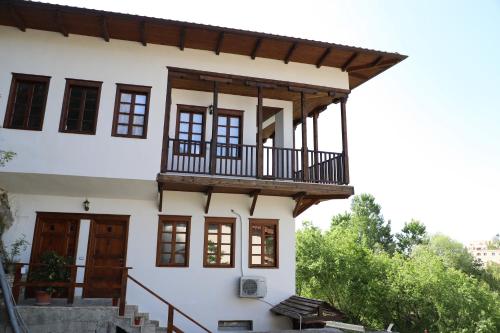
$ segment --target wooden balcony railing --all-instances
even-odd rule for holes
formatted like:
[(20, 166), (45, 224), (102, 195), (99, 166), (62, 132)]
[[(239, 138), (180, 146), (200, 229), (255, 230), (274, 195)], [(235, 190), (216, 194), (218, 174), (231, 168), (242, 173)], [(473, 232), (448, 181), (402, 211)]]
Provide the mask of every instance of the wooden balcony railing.
[[(170, 173), (209, 174), (233, 177), (251, 177), (256, 178), (259, 173), (257, 169), (259, 165), (258, 160), (258, 150), (256, 145), (232, 144), (216, 144), (216, 149), (211, 150), (211, 142), (205, 142), (169, 139), (167, 153), (166, 164), (161, 172)], [(308, 173), (304, 176), (303, 167), (303, 155), (301, 149), (270, 147), (263, 146), (262, 178), (299, 182), (307, 182), (327, 184), (346, 184), (343, 154), (331, 152), (307, 150), (307, 162)], [(213, 159), (211, 155), (216, 155)]]

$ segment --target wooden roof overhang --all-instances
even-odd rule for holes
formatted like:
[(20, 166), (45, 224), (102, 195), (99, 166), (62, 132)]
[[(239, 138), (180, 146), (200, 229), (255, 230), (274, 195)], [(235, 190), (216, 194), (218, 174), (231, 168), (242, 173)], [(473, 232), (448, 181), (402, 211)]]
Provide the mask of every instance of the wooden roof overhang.
[(0, 2), (0, 25), (12, 26), (24, 31), (28, 28), (56, 32), (66, 37), (73, 34), (98, 37), (106, 41), (117, 39), (138, 42), (145, 46), (149, 43), (179, 47), (180, 51), (188, 48), (212, 51), (216, 54), (227, 53), (247, 56), (253, 59), (258, 57), (279, 60), (285, 63), (294, 62), (313, 65), (319, 68), (323, 66), (339, 68), (349, 73), (349, 88), (353, 89), (405, 59), (405, 55), (318, 41), (236, 29), (135, 15), (44, 3), (18, 0), (5, 0)]
[(285, 316), (293, 320), (300, 320), (303, 324), (330, 321), (336, 321), (345, 319), (346, 317), (343, 313), (326, 302), (319, 300), (312, 299), (296, 296), (292, 296), (287, 299), (274, 306), (270, 311), (276, 314)]
[[(258, 87), (262, 87), (263, 98), (291, 101), (293, 104), (293, 113), (294, 125), (301, 123), (301, 94), (304, 93), (305, 99), (305, 111), (309, 116), (314, 112), (318, 112), (326, 109), (329, 104), (338, 102), (340, 98), (347, 96), (351, 90), (293, 82), (219, 73), (173, 67), (168, 67), (169, 77), (169, 84), (171, 88), (180, 89), (212, 92), (214, 88), (213, 83), (218, 82), (218, 93), (252, 97), (258, 98)], [(266, 120), (279, 111), (275, 108), (267, 107), (264, 110), (264, 120)], [(264, 129), (263, 134), (265, 140), (274, 134), (274, 123)]]

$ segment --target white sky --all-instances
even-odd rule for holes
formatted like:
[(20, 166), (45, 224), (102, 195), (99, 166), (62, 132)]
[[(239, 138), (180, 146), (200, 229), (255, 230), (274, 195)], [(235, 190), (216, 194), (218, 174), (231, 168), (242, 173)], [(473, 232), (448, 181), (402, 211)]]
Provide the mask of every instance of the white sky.
[[(500, 1), (490, 0), (478, 2), (457, 0), (441, 1), (356, 0), (328, 1), (191, 1), (138, 1), (60, 0), (50, 2), (209, 24), (320, 40), (408, 54), (408, 59), (353, 91), (347, 104), (351, 181), (356, 193), (371, 192), (382, 206), (385, 218), (392, 220), (393, 228), (398, 231), (405, 221), (415, 218), (426, 224), (431, 232), (443, 232), (463, 242), (479, 239), (488, 239), (500, 231), (500, 219), (497, 212), (500, 184), (500, 50)], [(321, 114), (319, 130), (320, 150), (340, 151), (339, 112), (336, 106)], [(298, 220), (310, 220), (324, 228), (328, 227), (332, 215), (348, 209), (351, 200), (333, 200), (316, 206), (300, 216)]]

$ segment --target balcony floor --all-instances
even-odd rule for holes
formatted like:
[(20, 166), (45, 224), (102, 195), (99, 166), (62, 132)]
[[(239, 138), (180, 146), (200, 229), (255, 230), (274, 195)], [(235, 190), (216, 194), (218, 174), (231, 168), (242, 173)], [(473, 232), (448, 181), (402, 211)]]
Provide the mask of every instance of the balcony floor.
[(312, 199), (321, 201), (332, 199), (345, 199), (354, 194), (354, 187), (346, 185), (323, 184), (298, 182), (248, 178), (233, 178), (213, 176), (201, 176), (170, 174), (160, 173), (157, 177), (158, 184), (160, 189), (171, 191), (208, 192), (210, 188), (213, 193), (225, 193), (246, 194), (251, 195), (259, 190), (259, 195), (279, 196), (296, 198), (301, 195), (305, 199)]

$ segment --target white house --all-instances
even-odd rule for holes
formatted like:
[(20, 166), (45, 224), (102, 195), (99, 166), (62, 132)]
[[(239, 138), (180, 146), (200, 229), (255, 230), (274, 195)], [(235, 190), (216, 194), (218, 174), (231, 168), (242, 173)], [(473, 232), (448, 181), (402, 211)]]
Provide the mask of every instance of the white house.
[[(35, 264), (42, 253), (50, 249), (74, 259), (77, 265), (76, 282), (85, 284), (73, 291), (88, 298), (116, 298), (125, 303), (123, 285), (127, 280), (126, 303), (136, 304), (163, 323), (167, 322), (167, 308), (129, 278), (127, 274), (160, 295), (213, 332), (227, 324), (242, 323), (258, 330), (288, 328), (289, 320), (270, 314), (269, 307), (295, 294), (294, 217), (319, 201), (349, 198), (355, 191), (349, 184), (346, 103), (351, 90), (404, 59), (403, 55), (295, 38), (146, 17), (33, 2), (7, 1), (0, 2), (0, 120), (0, 148), (18, 154), (0, 172), (0, 186), (8, 190), (15, 222), (3, 237), (7, 245), (24, 234), (31, 245), (21, 258), (21, 263)], [(316, 125), (321, 112), (338, 112), (342, 132), (331, 134), (342, 137), (343, 152), (320, 151)], [(241, 276), (261, 277), (268, 290), (264, 298), (240, 297)], [(191, 323), (176, 314), (174, 325), (187, 332), (197, 331)], [(312, 120), (314, 142), (308, 142), (307, 126), (300, 125)]]

